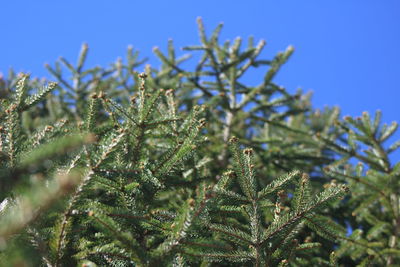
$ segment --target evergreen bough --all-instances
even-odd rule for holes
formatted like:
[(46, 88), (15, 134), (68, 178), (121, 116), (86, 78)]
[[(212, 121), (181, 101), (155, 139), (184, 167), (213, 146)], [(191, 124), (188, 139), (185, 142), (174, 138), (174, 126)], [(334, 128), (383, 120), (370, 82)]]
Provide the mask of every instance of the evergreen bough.
[[(273, 78), (293, 52), (292, 46), (269, 61), (259, 58), (265, 44), (263, 40), (254, 46), (253, 38), (249, 38), (247, 48), (242, 49), (242, 38), (220, 44), (218, 39), (222, 24), (208, 37), (199, 18), (200, 44), (183, 48), (191, 53), (177, 58), (173, 42), (169, 41), (166, 55), (158, 47), (153, 50), (163, 63), (158, 70), (146, 64), (144, 73), (138, 74), (145, 61), (129, 46), (126, 63), (119, 59), (109, 67), (84, 68), (89, 46), (83, 45), (76, 67), (63, 57), (53, 66), (45, 65), (58, 82), (30, 79), (29, 75), (10, 72), (8, 77), (0, 79), (0, 260), (2, 266), (341, 266), (395, 266), (400, 264), (399, 238), (400, 234), (399, 190), (400, 163), (392, 163), (390, 155), (400, 147), (399, 141), (388, 147), (385, 143), (397, 130), (397, 123), (381, 125), (379, 110), (372, 119), (366, 111), (358, 118), (339, 119), (339, 108), (312, 109), (309, 95), (299, 91), (294, 94), (273, 82)], [(243, 78), (252, 68), (269, 67), (258, 85), (244, 83)], [(198, 62), (191, 71), (181, 65), (193, 55), (198, 57)], [(71, 74), (70, 80), (65, 76), (65, 69)]]

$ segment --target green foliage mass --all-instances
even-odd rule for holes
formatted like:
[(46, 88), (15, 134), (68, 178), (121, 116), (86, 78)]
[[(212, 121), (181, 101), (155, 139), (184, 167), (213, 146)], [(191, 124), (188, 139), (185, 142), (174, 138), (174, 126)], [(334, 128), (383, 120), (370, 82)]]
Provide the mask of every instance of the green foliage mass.
[[(183, 48), (188, 54), (178, 58), (171, 40), (165, 54), (158, 47), (153, 50), (162, 63), (158, 69), (145, 63), (130, 46), (125, 61), (119, 59), (108, 67), (85, 68), (88, 45), (83, 45), (76, 66), (62, 57), (52, 66), (46, 66), (56, 82), (34, 79), (25, 74), (10, 73), (0, 81), (0, 266), (326, 266), (400, 266), (400, 223), (399, 190), (400, 163), (392, 163), (390, 155), (400, 147), (400, 141), (387, 146), (387, 141), (397, 129), (397, 123), (382, 124), (379, 110), (372, 119), (365, 111), (360, 118), (341, 117), (338, 107), (315, 110), (311, 105), (311, 96), (300, 91), (293, 94), (272, 80), (294, 51), (292, 46), (269, 60), (259, 58), (266, 41), (255, 43), (251, 37), (243, 49), (242, 38), (220, 43), (218, 39), (222, 24), (208, 37), (199, 18), (200, 44)], [(260, 67), (266, 67), (265, 74), (250, 84), (245, 82), (245, 75)], [(191, 57), (199, 61), (191, 68), (183, 66)]]

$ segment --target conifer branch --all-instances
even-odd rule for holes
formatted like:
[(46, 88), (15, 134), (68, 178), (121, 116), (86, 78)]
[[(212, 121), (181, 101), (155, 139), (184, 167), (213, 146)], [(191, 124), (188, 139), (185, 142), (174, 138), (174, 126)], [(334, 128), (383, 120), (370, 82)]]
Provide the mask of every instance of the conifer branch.
[[(84, 43), (75, 64), (64, 58), (46, 67), (58, 84), (11, 73), (6, 77), (0, 76), (0, 227), (1, 263), (8, 266), (38, 264), (53, 266), (90, 265), (108, 266), (209, 265), (283, 266), (396, 265), (400, 258), (398, 243), (400, 235), (399, 183), (400, 163), (393, 162), (392, 154), (400, 148), (400, 142), (386, 144), (398, 127), (398, 123), (382, 124), (380, 110), (373, 117), (365, 111), (360, 117), (339, 119), (339, 108), (312, 109), (310, 94), (300, 92), (292, 93), (272, 80), (294, 51), (291, 46), (271, 59), (261, 58), (266, 42), (262, 40), (257, 43), (250, 37), (245, 48), (241, 37), (220, 43), (221, 23), (207, 36), (203, 22), (198, 18), (200, 44), (182, 48), (189, 53), (178, 57), (172, 39), (167, 42), (166, 54), (156, 47), (154, 52), (161, 62), (161, 68), (146, 66), (144, 72), (138, 75), (138, 69), (144, 61), (128, 46), (126, 60), (119, 58), (108, 67), (87, 68), (88, 45)], [(242, 78), (256, 68), (267, 65), (267, 69), (255, 85), (248, 85)], [(200, 54), (196, 64), (181, 64), (191, 57), (193, 51)], [(354, 159), (360, 160), (363, 164), (353, 164)], [(336, 180), (342, 181), (346, 186), (337, 184)], [(353, 232), (346, 237), (348, 227)]]
[(1, 221), (0, 232), (0, 239), (4, 242), (12, 236), (22, 230), (27, 225), (37, 219), (41, 212), (53, 204), (56, 200), (74, 189), (80, 178), (77, 174), (73, 174), (66, 176), (59, 176), (52, 180), (48, 186), (41, 184), (36, 185), (36, 187), (32, 189), (30, 194), (27, 194), (15, 200), (15, 204), (11, 204), (8, 208), (2, 215), (0, 221)]

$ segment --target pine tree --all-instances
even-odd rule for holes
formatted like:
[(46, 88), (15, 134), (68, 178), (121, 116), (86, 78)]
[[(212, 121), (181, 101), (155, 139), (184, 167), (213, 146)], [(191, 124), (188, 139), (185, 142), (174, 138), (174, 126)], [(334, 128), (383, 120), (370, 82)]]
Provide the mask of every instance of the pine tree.
[[(199, 19), (200, 44), (183, 48), (189, 53), (178, 58), (172, 41), (168, 42), (167, 54), (153, 48), (162, 63), (159, 69), (146, 65), (133, 48), (128, 48), (126, 63), (121, 58), (107, 68), (85, 68), (89, 47), (84, 44), (75, 66), (63, 58), (47, 68), (57, 82), (30, 79), (29, 75), (10, 72), (7, 77), (0, 77), (0, 96), (2, 103), (0, 111), (0, 262), (6, 266), (314, 266), (394, 266), (400, 264), (399, 180), (400, 163), (392, 163), (390, 156), (400, 145), (399, 141), (388, 147), (384, 144), (397, 128), (397, 124), (382, 125), (379, 111), (372, 120), (367, 112), (357, 119), (349, 117), (340, 120), (340, 108), (313, 109), (310, 95), (299, 91), (293, 94), (272, 80), (294, 51), (290, 46), (271, 60), (259, 59), (266, 41), (261, 40), (255, 46), (253, 38), (249, 38), (246, 48), (242, 49), (242, 38), (220, 44), (219, 39), (222, 23), (207, 37), (203, 22)], [(246, 84), (242, 78), (253, 69), (265, 66), (269, 68), (258, 83)], [(182, 66), (191, 56), (199, 58), (192, 70)]]

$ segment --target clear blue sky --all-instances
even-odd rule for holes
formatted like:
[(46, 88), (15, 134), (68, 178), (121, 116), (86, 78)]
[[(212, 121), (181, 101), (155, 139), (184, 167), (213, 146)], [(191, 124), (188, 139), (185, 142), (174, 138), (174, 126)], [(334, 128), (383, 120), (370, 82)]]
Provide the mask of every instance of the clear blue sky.
[(78, 1), (74, 0), (64, 1), (10, 1), (1, 2), (0, 29), (0, 70), (5, 74), (10, 66), (19, 71), (29, 71), (33, 76), (50, 77), (42, 65), (46, 62), (52, 63), (61, 55), (74, 62), (83, 42), (88, 42), (90, 49), (88, 65), (106, 65), (118, 57), (125, 55), (127, 45), (131, 44), (141, 51), (142, 56), (150, 57), (153, 65), (157, 64), (151, 52), (153, 45), (164, 49), (169, 38), (173, 38), (177, 47), (192, 44), (199, 44), (195, 20), (198, 15), (202, 17), (209, 32), (220, 22), (225, 22), (221, 40), (252, 35), (257, 39), (263, 38), (268, 42), (264, 55), (268, 58), (292, 44), (296, 49), (295, 54), (277, 77), (276, 81), (293, 92), (298, 87), (314, 91), (313, 103), (317, 107), (340, 105), (343, 115), (359, 115), (363, 111), (373, 112), (377, 109), (382, 109), (384, 121), (400, 120), (399, 104), (400, 88), (400, 0), (394, 0), (313, 0), (288, 0), (284, 1), (258, 0), (237, 1), (233, 0), (212, 0), (190, 1), (177, 0), (139, 1), (129, 0), (101, 1)]

